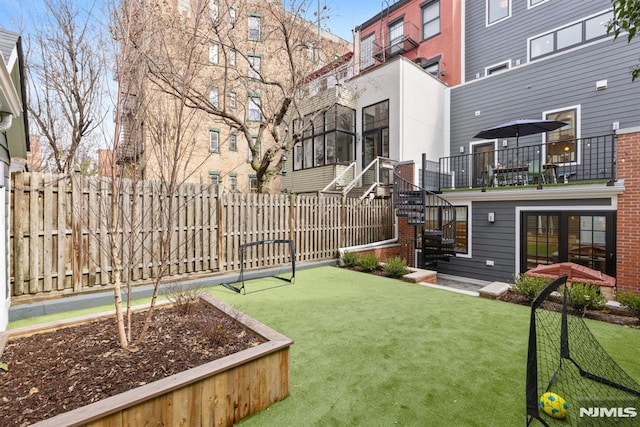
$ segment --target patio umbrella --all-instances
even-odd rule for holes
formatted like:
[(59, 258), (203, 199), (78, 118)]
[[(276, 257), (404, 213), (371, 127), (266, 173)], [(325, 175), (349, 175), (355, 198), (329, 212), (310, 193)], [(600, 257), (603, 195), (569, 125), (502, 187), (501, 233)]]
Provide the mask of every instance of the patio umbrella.
[(478, 138), (490, 139), (497, 138), (516, 137), (516, 148), (518, 145), (518, 140), (519, 136), (531, 135), (555, 130), (564, 126), (568, 125), (568, 123), (554, 120), (528, 119), (517, 119), (483, 130), (473, 137)]

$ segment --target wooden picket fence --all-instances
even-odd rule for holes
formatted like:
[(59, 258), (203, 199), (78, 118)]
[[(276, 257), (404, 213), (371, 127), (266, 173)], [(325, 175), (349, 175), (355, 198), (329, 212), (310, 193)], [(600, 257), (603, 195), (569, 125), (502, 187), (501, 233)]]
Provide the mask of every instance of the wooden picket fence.
[[(109, 289), (112, 285), (112, 240), (117, 238), (117, 254), (122, 260), (124, 278), (135, 285), (149, 283), (157, 276), (160, 266), (157, 261), (165, 249), (160, 244), (165, 233), (171, 232), (167, 264), (168, 278), (192, 277), (203, 274), (238, 271), (240, 267), (239, 249), (242, 244), (261, 240), (290, 239), (295, 241), (298, 262), (336, 258), (339, 248), (389, 239), (393, 236), (393, 212), (390, 200), (364, 200), (318, 195), (218, 194), (215, 187), (199, 184), (184, 184), (175, 192), (171, 203), (155, 182), (120, 180), (117, 191), (119, 206), (118, 228), (111, 227), (112, 184), (107, 178), (30, 173), (19, 173), (12, 176), (11, 228), (10, 238), (11, 258), (11, 289), (16, 301)], [(253, 246), (245, 255), (245, 269), (255, 269), (281, 265), (290, 261), (288, 246), (274, 245)], [(170, 226), (161, 220), (166, 212), (173, 205), (174, 221)]]

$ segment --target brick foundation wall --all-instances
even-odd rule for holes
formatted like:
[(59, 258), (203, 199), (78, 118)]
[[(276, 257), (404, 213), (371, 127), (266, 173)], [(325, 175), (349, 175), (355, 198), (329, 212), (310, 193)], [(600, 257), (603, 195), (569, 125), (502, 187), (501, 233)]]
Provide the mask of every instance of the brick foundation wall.
[(400, 244), (391, 244), (380, 247), (372, 249), (353, 251), (356, 254), (360, 256), (365, 254), (374, 253), (378, 259), (383, 262), (387, 259), (395, 257), (400, 256)]
[(618, 292), (631, 291), (640, 294), (640, 264), (638, 260), (640, 253), (640, 216), (639, 212), (640, 196), (640, 129), (632, 133), (620, 134), (617, 139), (617, 150), (618, 154), (617, 167), (618, 180), (624, 180), (625, 192), (618, 197), (617, 220), (617, 260), (616, 275)]

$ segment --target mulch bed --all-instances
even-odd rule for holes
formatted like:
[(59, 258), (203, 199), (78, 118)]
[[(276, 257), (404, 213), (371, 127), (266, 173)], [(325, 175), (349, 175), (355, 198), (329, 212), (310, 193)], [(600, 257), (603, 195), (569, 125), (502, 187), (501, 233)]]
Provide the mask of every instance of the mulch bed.
[[(157, 309), (143, 345), (134, 351), (124, 350), (119, 346), (114, 319), (103, 320), (9, 341), (0, 361), (8, 365), (8, 371), (0, 371), (0, 426), (24, 426), (117, 394), (260, 344), (264, 340), (243, 328), (231, 318), (201, 302), (190, 304), (188, 315), (183, 308), (165, 307)], [(143, 325), (142, 314), (136, 314), (134, 324), (139, 328)]]
[[(631, 327), (640, 327), (640, 319), (637, 318), (630, 315), (614, 312), (586, 310), (584, 313), (577, 313), (570, 306), (567, 311), (572, 314), (582, 315), (583, 317), (608, 323)], [(524, 297), (513, 290), (509, 290), (497, 299), (501, 301), (529, 306), (532, 304)], [(558, 311), (558, 312), (562, 310), (562, 305), (561, 300), (551, 298), (542, 304), (542, 307), (549, 310)]]

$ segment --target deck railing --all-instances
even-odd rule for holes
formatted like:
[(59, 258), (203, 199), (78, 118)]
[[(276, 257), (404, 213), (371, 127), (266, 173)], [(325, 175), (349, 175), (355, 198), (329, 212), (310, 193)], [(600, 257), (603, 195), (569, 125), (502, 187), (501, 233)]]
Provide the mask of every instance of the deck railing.
[(445, 190), (465, 188), (480, 188), (484, 189), (507, 186), (530, 186), (538, 188), (551, 184), (569, 184), (588, 181), (607, 181), (612, 185), (616, 179), (616, 152), (615, 135), (599, 136), (515, 147), (504, 148), (440, 158), (439, 163), (439, 187), (441, 191)]

